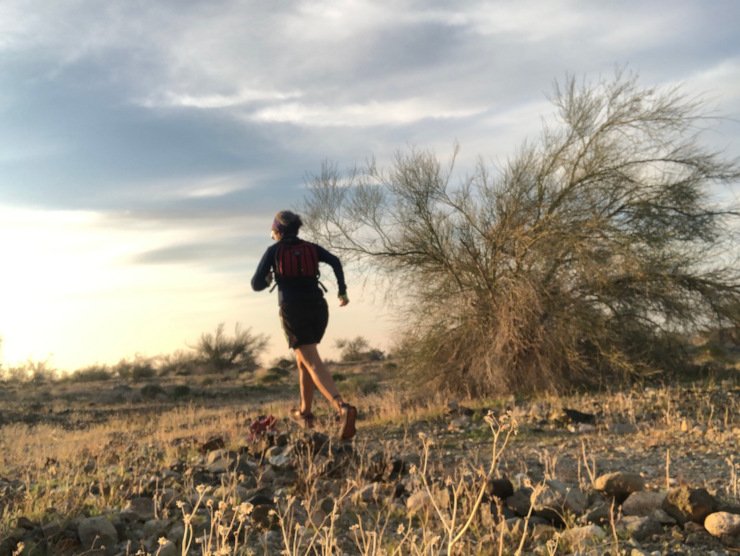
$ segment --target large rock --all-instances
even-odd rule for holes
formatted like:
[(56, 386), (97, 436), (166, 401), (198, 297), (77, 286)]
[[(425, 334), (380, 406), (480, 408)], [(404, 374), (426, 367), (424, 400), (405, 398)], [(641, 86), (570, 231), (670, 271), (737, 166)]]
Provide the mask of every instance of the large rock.
[(595, 490), (603, 492), (612, 496), (620, 503), (626, 499), (631, 493), (645, 490), (645, 481), (639, 474), (628, 472), (612, 472), (600, 476), (595, 479), (593, 485)]
[(622, 512), (624, 515), (641, 516), (651, 516), (655, 510), (662, 508), (662, 504), (666, 497), (666, 493), (662, 492), (646, 491), (638, 491), (629, 495), (622, 505)]
[(714, 536), (719, 537), (727, 536), (734, 537), (740, 536), (740, 515), (734, 514), (727, 512), (715, 512), (707, 516), (704, 522), (704, 526), (707, 531)]
[(663, 503), (662, 508), (681, 525), (683, 525), (688, 522), (703, 524), (706, 517), (715, 511), (718, 505), (717, 500), (704, 489), (690, 489), (686, 486), (682, 486), (669, 491)]
[(100, 548), (105, 547), (105, 551), (109, 556), (115, 554), (118, 541), (118, 534), (116, 529), (112, 523), (108, 518), (100, 516), (83, 519), (78, 526), (78, 533), (83, 549)]

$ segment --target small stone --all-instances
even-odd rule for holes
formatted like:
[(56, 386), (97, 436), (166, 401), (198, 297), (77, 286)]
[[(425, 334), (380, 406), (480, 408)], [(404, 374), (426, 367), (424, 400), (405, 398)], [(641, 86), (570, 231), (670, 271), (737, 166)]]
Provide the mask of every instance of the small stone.
[(229, 460), (225, 459), (218, 459), (210, 463), (205, 466), (206, 471), (213, 474), (221, 474), (225, 473), (229, 470), (230, 464)]
[(353, 494), (352, 499), (355, 504), (362, 502), (367, 504), (377, 499), (380, 488), (380, 484), (376, 482), (364, 486), (363, 488)]
[(41, 525), (41, 530), (45, 538), (53, 537), (61, 533), (63, 529), (61, 524), (59, 520), (55, 520)]
[(627, 472), (612, 472), (600, 476), (596, 478), (593, 485), (595, 490), (604, 492), (614, 497), (619, 501), (623, 501), (634, 492), (645, 490), (645, 481), (639, 474)]
[(666, 496), (665, 493), (650, 491), (638, 491), (629, 495), (622, 505), (622, 511), (624, 515), (643, 516), (650, 516), (655, 509), (660, 509)]
[(423, 511), (428, 508), (432, 508), (431, 496), (425, 491), (419, 490), (410, 495), (406, 502), (406, 507), (409, 518)]
[(736, 536), (740, 536), (740, 515), (734, 514), (727, 512), (716, 512), (707, 516), (704, 522), (704, 526), (707, 531), (714, 536), (719, 537), (728, 536), (732, 537)]
[(165, 536), (169, 523), (167, 520), (155, 519), (150, 519), (144, 523), (143, 531), (145, 536), (157, 538)]
[(619, 522), (620, 526), (624, 528), (630, 537), (638, 541), (648, 540), (654, 535), (658, 535), (662, 533), (662, 525), (657, 521), (649, 517), (643, 516), (625, 516)]
[(502, 499), (506, 499), (514, 494), (514, 487), (510, 480), (503, 478), (489, 480), (487, 490), (489, 495)]
[(658, 508), (651, 513), (650, 517), (651, 517), (663, 525), (674, 525), (677, 523), (676, 520), (666, 513), (662, 508)]
[(224, 449), (215, 449), (207, 452), (206, 463), (211, 464), (217, 461), (228, 459), (229, 455), (228, 451)]
[(225, 448), (225, 443), (222, 437), (212, 437), (200, 447), (201, 453), (205, 454), (212, 451), (221, 449)]
[(638, 430), (637, 426), (631, 423), (613, 423), (608, 426), (607, 430), (611, 433), (617, 435), (624, 435), (633, 434), (639, 431)]
[(251, 516), (253, 523), (262, 528), (267, 529), (271, 528), (277, 521), (277, 517), (273, 514), (275, 508), (271, 505), (261, 505), (259, 506), (255, 506), (252, 511)]
[(553, 522), (561, 522), (565, 513), (569, 512), (579, 515), (585, 512), (587, 505), (587, 496), (575, 487), (571, 487), (557, 480), (547, 480), (545, 487), (536, 497), (533, 492), (531, 502), (537, 515)]
[(466, 415), (461, 415), (452, 419), (451, 419), (448, 425), (448, 431), (461, 431), (465, 430), (469, 427), (471, 420), (470, 416)]
[(156, 556), (178, 556), (179, 552), (176, 546), (173, 542), (169, 540), (165, 540), (159, 544), (159, 546), (156, 552)]
[(573, 549), (583, 548), (584, 546), (596, 544), (603, 540), (607, 535), (604, 529), (597, 525), (592, 524), (564, 530), (561, 535), (561, 539), (565, 545)]
[(607, 523), (611, 519), (612, 513), (612, 508), (610, 504), (601, 503), (589, 509), (585, 516), (586, 523), (597, 524), (599, 525)]
[(154, 499), (147, 497), (136, 497), (129, 500), (124, 509), (124, 510), (133, 514), (140, 520), (143, 521), (153, 518), (154, 514)]
[(553, 526), (549, 524), (542, 524), (538, 523), (533, 526), (532, 531), (532, 537), (535, 542), (541, 543), (545, 543), (549, 541), (557, 535), (558, 529)]
[(181, 542), (185, 533), (184, 524), (181, 522), (177, 522), (172, 526), (167, 534), (167, 539), (175, 543)]
[(291, 458), (286, 453), (281, 453), (274, 456), (268, 458), (269, 464), (276, 469), (281, 470), (288, 469), (291, 465)]
[(319, 504), (320, 509), (327, 514), (331, 514), (333, 511), (335, 506), (335, 502), (334, 498), (330, 497), (325, 497), (327, 498), (323, 498)]
[(519, 517), (514, 517), (501, 521), (496, 527), (497, 531), (505, 536), (510, 536), (519, 537), (524, 531), (525, 520)]
[(574, 424), (585, 424), (596, 425), (596, 415), (582, 412), (578, 410), (568, 408), (564, 408), (563, 411), (564, 415)]
[(531, 506), (531, 500), (532, 490), (531, 488), (523, 487), (514, 492), (514, 494), (506, 499), (506, 506), (512, 510), (518, 515), (523, 517), (528, 514)]
[(106, 554), (110, 556), (115, 553), (118, 540), (118, 534), (114, 526), (108, 518), (101, 516), (82, 519), (78, 527), (78, 534), (83, 548), (88, 549), (105, 547)]

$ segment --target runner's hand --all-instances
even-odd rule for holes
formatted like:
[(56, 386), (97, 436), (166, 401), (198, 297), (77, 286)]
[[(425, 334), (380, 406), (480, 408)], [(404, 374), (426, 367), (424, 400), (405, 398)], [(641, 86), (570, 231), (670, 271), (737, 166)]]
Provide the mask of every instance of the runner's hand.
[(339, 303), (340, 307), (346, 306), (349, 302), (349, 299), (347, 295), (345, 294), (343, 295), (339, 295)]

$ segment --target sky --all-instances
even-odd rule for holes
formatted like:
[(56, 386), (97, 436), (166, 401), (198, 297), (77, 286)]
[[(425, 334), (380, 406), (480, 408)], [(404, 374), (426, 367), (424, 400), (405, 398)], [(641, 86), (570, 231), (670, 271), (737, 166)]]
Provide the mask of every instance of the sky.
[[(542, 118), (553, 111), (547, 98), (555, 81), (570, 75), (591, 79), (612, 75), (616, 66), (635, 71), (644, 86), (680, 85), (688, 93), (701, 95), (712, 112), (724, 116), (705, 139), (731, 158), (740, 154), (740, 1), (697, 0), (596, 2), (589, 0), (460, 1), (456, 0), (331, 1), (181, 0), (0, 0), (0, 364), (10, 366), (36, 360), (61, 371), (186, 350), (222, 322), (230, 333), (237, 323), (271, 339), (264, 360), (289, 354), (278, 323), (276, 293), (252, 292), (249, 283), (259, 258), (270, 243), (269, 228), (275, 211), (300, 207), (309, 175), (318, 173), (325, 159), (346, 168), (374, 156), (381, 166), (408, 146), (431, 150), (446, 160), (459, 143), (458, 168), (464, 170), (480, 158), (502, 162), (528, 137), (537, 137)], [(336, 357), (335, 340), (362, 335), (382, 350), (393, 346), (394, 312), (370, 286), (364, 286), (348, 271), (350, 306), (339, 309), (330, 290), (330, 323), (321, 351)]]

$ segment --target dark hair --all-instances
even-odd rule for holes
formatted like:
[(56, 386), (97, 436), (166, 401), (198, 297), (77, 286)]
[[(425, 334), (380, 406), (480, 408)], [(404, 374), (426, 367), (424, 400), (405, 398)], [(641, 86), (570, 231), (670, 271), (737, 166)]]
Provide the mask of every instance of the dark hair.
[(272, 226), (272, 229), (284, 236), (297, 235), (298, 231), (303, 224), (300, 216), (288, 210), (280, 211), (275, 215)]

